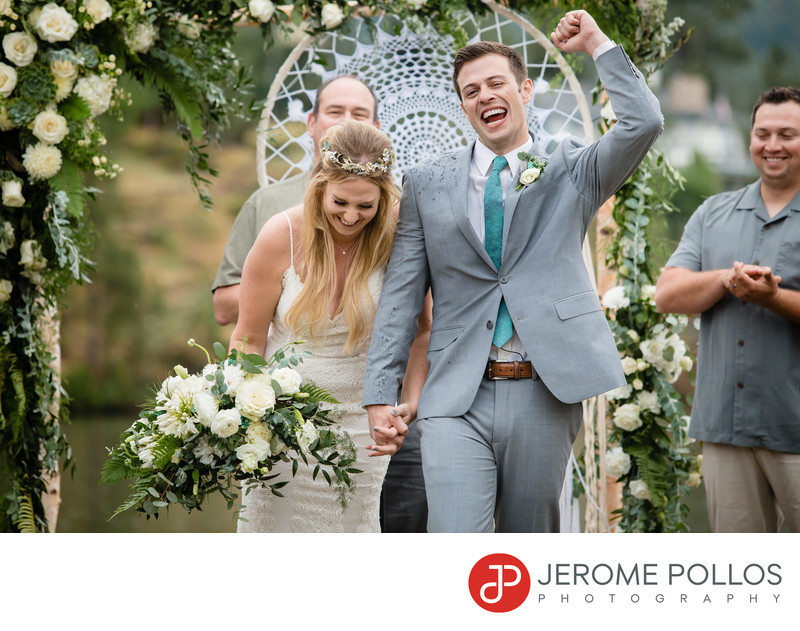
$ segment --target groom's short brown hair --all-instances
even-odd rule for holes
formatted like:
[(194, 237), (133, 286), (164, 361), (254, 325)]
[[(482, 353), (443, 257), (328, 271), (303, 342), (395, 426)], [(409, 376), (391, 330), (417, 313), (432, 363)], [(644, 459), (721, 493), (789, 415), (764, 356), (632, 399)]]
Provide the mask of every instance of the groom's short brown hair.
[(486, 41), (481, 41), (466, 46), (459, 50), (454, 60), (453, 84), (459, 99), (463, 101), (457, 81), (459, 73), (465, 64), (490, 54), (496, 54), (507, 58), (512, 74), (520, 86), (527, 77), (527, 68), (522, 58), (513, 48), (496, 42)]

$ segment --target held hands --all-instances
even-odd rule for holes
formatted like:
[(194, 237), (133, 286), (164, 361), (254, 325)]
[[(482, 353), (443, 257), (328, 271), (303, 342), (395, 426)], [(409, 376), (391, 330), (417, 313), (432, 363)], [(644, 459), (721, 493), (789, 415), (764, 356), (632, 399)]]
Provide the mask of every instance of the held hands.
[(778, 294), (781, 277), (772, 275), (771, 268), (745, 264), (737, 261), (723, 278), (723, 284), (728, 291), (736, 297), (745, 302), (750, 302), (764, 306)]
[(392, 455), (399, 450), (408, 432), (408, 425), (414, 417), (416, 413), (407, 402), (397, 406), (381, 405), (371, 405), (366, 407), (367, 411), (371, 437), (375, 442), (367, 447), (370, 457)]
[(600, 29), (591, 15), (584, 10), (576, 10), (569, 12), (562, 18), (551, 36), (552, 41), (557, 48), (565, 52), (585, 52), (592, 55), (598, 46), (609, 39)]

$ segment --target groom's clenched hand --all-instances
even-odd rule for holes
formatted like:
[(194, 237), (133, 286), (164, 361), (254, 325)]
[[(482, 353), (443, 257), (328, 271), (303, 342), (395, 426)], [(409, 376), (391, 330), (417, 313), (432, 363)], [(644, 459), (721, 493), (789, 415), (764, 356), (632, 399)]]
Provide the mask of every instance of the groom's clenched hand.
[(562, 18), (551, 36), (552, 41), (556, 47), (565, 52), (585, 52), (592, 56), (597, 47), (609, 39), (600, 29), (591, 15), (584, 10), (576, 10), (569, 12)]
[(408, 426), (406, 421), (410, 420), (410, 412), (407, 404), (404, 403), (398, 406), (382, 405), (372, 405), (366, 406), (370, 430), (370, 436), (375, 442), (367, 447), (370, 452), (370, 456), (392, 455), (399, 450), (408, 432)]

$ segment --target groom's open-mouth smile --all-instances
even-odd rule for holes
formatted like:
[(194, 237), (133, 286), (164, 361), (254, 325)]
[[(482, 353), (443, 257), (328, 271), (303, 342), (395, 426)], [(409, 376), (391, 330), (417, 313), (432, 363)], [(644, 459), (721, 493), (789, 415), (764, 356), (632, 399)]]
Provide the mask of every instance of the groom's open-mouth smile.
[(508, 111), (504, 108), (495, 107), (484, 112), (481, 116), (482, 123), (489, 127), (493, 127), (499, 125), (506, 117)]

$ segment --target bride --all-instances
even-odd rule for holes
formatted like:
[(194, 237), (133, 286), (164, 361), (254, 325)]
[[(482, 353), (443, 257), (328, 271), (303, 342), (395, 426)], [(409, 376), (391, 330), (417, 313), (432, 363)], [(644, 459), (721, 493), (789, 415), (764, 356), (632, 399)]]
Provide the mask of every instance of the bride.
[[(312, 172), (303, 204), (273, 217), (263, 226), (244, 265), (240, 298), (240, 316), (229, 346), (266, 357), (291, 340), (308, 339), (301, 349), (311, 351), (299, 368), (304, 378), (329, 391), (340, 402), (338, 424), (352, 436), (358, 451), (354, 467), (364, 472), (354, 476), (356, 491), (343, 512), (337, 491), (321, 477), (312, 480), (311, 469), (302, 465), (293, 479), (288, 465), (282, 469), (281, 479), (291, 480), (282, 490), (284, 498), (274, 496), (268, 489), (253, 489), (241, 500), (245, 507), (238, 525), (238, 532), (379, 532), (379, 499), (389, 459), (369, 456), (391, 455), (398, 449), (387, 434), (379, 442), (370, 439), (367, 416), (361, 405), (365, 358), (396, 223), (397, 193), (390, 171), (394, 159), (389, 138), (369, 124), (350, 121), (331, 128), (323, 139), (321, 157)], [(426, 355), (430, 323), (430, 303), (420, 316), (420, 326), (409, 361), (400, 404), (394, 409), (406, 424), (415, 418), (418, 400), (427, 370)]]

